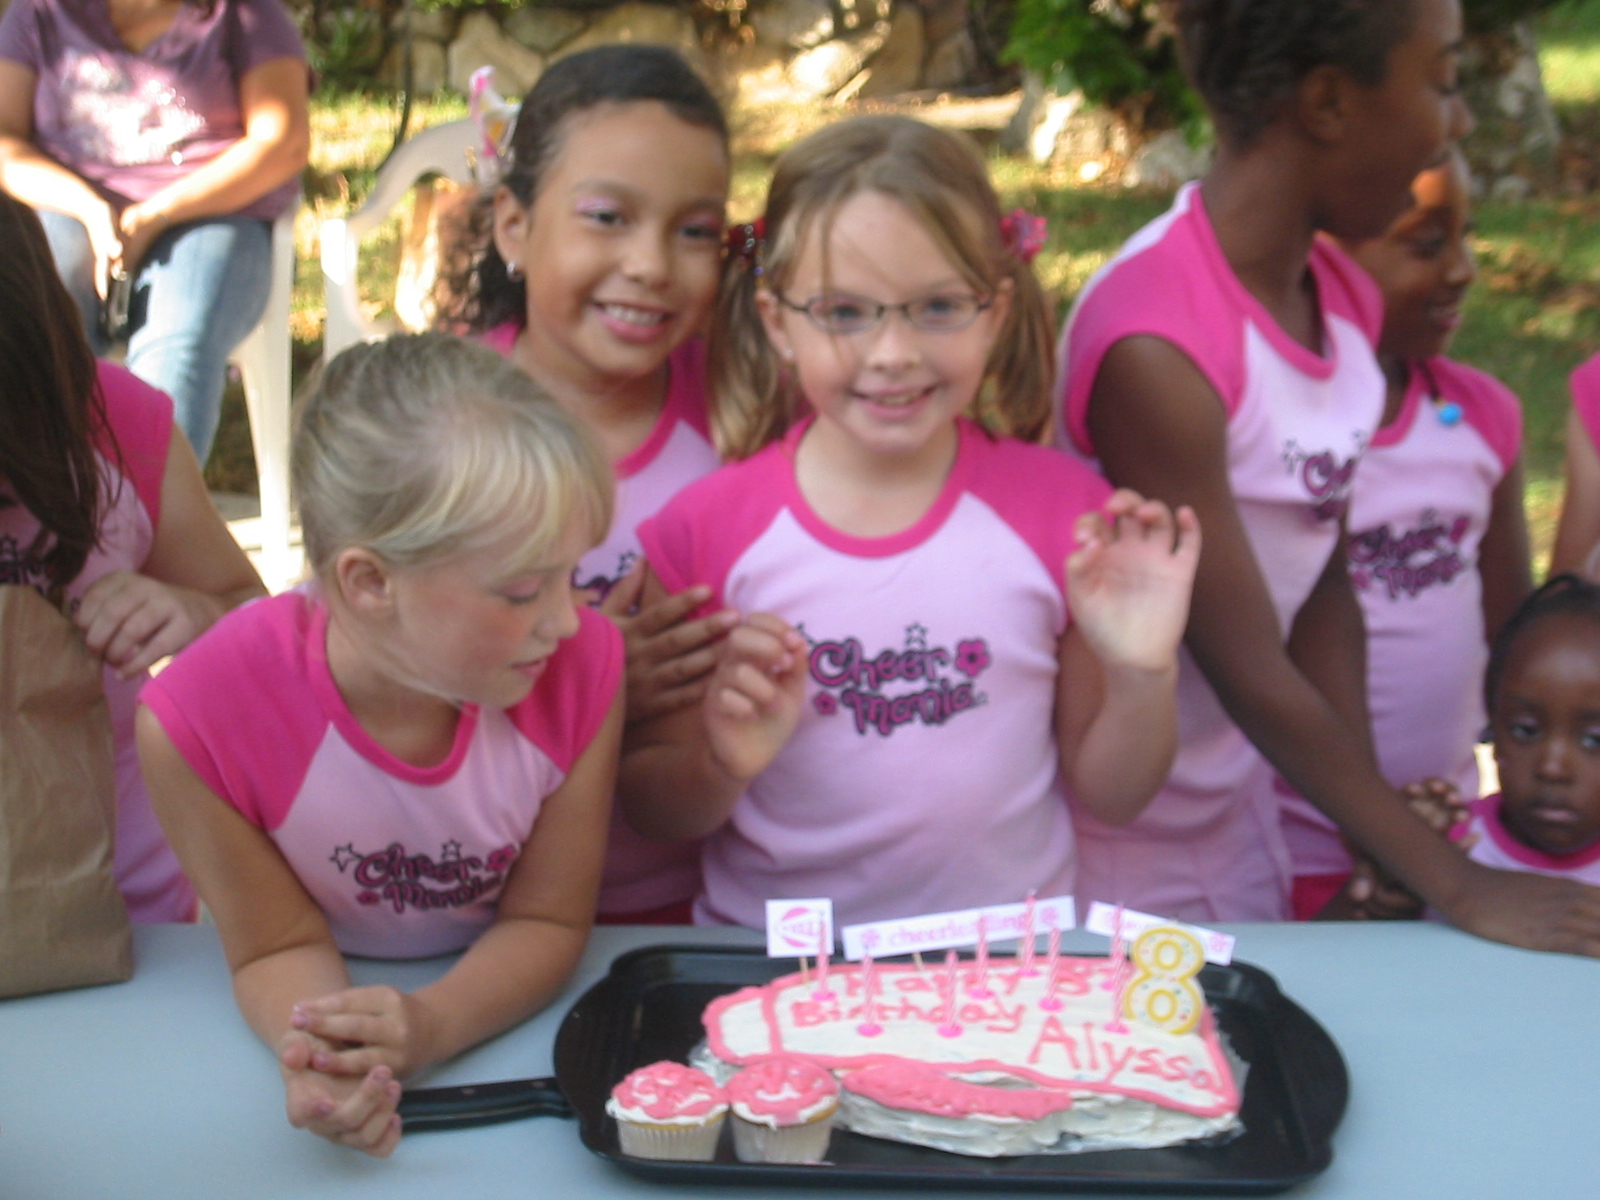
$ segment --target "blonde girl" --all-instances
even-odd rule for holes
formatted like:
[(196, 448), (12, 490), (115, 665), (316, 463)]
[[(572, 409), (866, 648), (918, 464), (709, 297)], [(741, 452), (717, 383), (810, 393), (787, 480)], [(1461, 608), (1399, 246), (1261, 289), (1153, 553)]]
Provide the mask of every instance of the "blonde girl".
[[(292, 465), (314, 583), (237, 611), (178, 658), (143, 694), (137, 735), (157, 814), (217, 923), (243, 1016), (279, 1057), (291, 1123), (378, 1155), (399, 1139), (398, 1081), (519, 1021), (548, 1001), (575, 966), (592, 918), (622, 719), (620, 635), (608, 621), (573, 600), (572, 566), (608, 527), (610, 479), (597, 447), (529, 378), (488, 349), (442, 334), (353, 347), (333, 361), (300, 416)], [(408, 994), (389, 987), (352, 988), (342, 955), (413, 957), (466, 951), (441, 980)]]
[(639, 830), (663, 838), (709, 837), (697, 920), (760, 925), (766, 898), (830, 895), (840, 923), (1013, 900), (1029, 890), (1071, 891), (1076, 867), (1068, 794), (1113, 820), (1131, 819), (1164, 779), (1175, 741), (1173, 679), (1199, 533), (1192, 517), (1111, 489), (1086, 468), (1035, 444), (1048, 414), (1049, 326), (1044, 300), (1026, 263), (1030, 222), (1003, 218), (980, 157), (960, 136), (898, 116), (848, 120), (809, 137), (779, 160), (763, 220), (731, 286), (713, 338), (717, 430), (726, 450), (745, 460), (687, 489), (640, 533), (660, 590), (676, 593), (698, 582), (741, 613), (700, 711), (659, 720), (625, 761), (620, 796)]

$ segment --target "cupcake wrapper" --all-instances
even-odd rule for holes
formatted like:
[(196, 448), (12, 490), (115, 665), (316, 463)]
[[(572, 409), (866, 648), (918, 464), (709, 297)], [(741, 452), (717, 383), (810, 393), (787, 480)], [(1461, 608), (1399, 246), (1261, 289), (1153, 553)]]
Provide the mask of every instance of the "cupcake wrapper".
[(817, 1163), (825, 1160), (833, 1125), (833, 1111), (805, 1124), (775, 1128), (762, 1124), (747, 1121), (735, 1116), (732, 1122), (736, 1155), (741, 1162), (789, 1163), (800, 1164)]
[(720, 1113), (704, 1125), (657, 1125), (617, 1120), (622, 1153), (634, 1157), (663, 1160), (707, 1162), (714, 1158), (724, 1118)]

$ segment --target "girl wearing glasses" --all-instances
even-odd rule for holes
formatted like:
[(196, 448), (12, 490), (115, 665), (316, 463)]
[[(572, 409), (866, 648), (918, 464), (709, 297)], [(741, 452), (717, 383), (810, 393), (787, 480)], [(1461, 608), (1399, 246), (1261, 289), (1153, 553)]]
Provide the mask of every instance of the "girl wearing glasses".
[(762, 224), (737, 237), (711, 346), (715, 426), (725, 454), (743, 460), (689, 487), (639, 531), (657, 593), (703, 585), (744, 616), (729, 638), (702, 708), (654, 721), (624, 758), (619, 796), (638, 831), (664, 840), (708, 836), (697, 921), (761, 926), (766, 898), (830, 896), (840, 923), (1009, 901), (1028, 891), (1071, 892), (1076, 864), (1067, 793), (1110, 822), (1133, 819), (1166, 777), (1176, 745), (1175, 663), (1200, 536), (1193, 514), (1111, 489), (1082, 464), (1032, 444), (1047, 422), (1050, 328), (1044, 300), (1026, 262), (1037, 233), (1021, 214), (1003, 220), (981, 158), (961, 137), (902, 117), (867, 117), (827, 127), (779, 160)]

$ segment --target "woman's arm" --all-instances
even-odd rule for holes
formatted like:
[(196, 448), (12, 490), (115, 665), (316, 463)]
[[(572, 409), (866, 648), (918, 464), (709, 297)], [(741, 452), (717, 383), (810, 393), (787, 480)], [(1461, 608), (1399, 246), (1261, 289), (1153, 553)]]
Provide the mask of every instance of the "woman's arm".
[(1519, 459), (1494, 488), (1487, 527), (1479, 548), (1479, 570), (1482, 582), (1482, 603), (1486, 637), (1492, 641), (1509, 618), (1533, 590), (1528, 531), (1525, 511), (1523, 470)]
[(1185, 641), (1228, 713), (1289, 783), (1331, 817), (1343, 830), (1455, 923), (1474, 933), (1523, 946), (1600, 954), (1600, 890), (1546, 877), (1495, 871), (1470, 863), (1437, 837), (1401, 803), (1373, 768), (1369, 733), (1353, 728), (1292, 661), (1279, 632), (1278, 618), (1235, 505), (1226, 471), (1226, 416), (1221, 400), (1193, 363), (1164, 339), (1136, 336), (1117, 343), (1103, 360), (1091, 398), (1089, 425), (1100, 461), (1113, 482), (1195, 510), (1205, 533)]
[(40, 152), (32, 143), (32, 117), (38, 74), (18, 62), (0, 58), (0, 188), (33, 208), (65, 213), (85, 226), (96, 260), (95, 285), (103, 290), (111, 265), (122, 260), (122, 240), (114, 208), (80, 176)]
[(139, 572), (119, 571), (104, 576), (87, 589), (75, 616), (90, 648), (126, 678), (188, 645), (225, 613), (249, 599), (266, 594), (261, 581), (218, 514), (205, 487), (198, 462), (180, 428), (172, 426), (161, 488), (160, 516), (149, 555)]
[(1574, 409), (1569, 412), (1566, 429), (1565, 486), (1560, 517), (1552, 555), (1550, 574), (1583, 571), (1592, 552), (1600, 539), (1600, 455), (1579, 413)]
[(206, 786), (187, 764), (153, 714), (142, 706), (137, 713), (137, 735), (141, 764), (154, 809), (179, 860), (217, 924), (240, 1011), (257, 1035), (279, 1054), (289, 1120), (324, 1137), (378, 1154), (387, 1154), (398, 1139), (398, 1085), (388, 1067), (357, 1077), (340, 1078), (310, 1069), (310, 1055), (335, 1048), (293, 1027), (294, 1006), (349, 986), (348, 974), (324, 918), (270, 839)]
[(244, 134), (222, 153), (146, 199), (123, 210), (119, 221), (128, 265), (136, 265), (152, 240), (171, 224), (236, 212), (300, 173), (306, 165), (310, 145), (307, 66), (300, 58), (281, 58), (265, 62), (246, 73), (240, 80), (239, 91)]

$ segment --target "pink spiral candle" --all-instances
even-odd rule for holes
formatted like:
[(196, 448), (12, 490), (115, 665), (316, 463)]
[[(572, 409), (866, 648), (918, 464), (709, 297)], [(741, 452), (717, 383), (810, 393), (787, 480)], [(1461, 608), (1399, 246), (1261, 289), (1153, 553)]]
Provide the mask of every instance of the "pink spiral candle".
[(992, 997), (994, 993), (987, 987), (988, 957), (987, 917), (980, 914), (977, 920), (977, 947), (975, 969), (970, 977), (971, 981), (967, 990), (969, 996), (980, 999)]
[(1035, 894), (1031, 889), (1026, 898), (1023, 933), (1019, 950), (1019, 973), (1023, 976), (1035, 976), (1038, 972), (1034, 964), (1035, 956)]
[(819, 938), (817, 960), (817, 988), (813, 993), (813, 999), (817, 1001), (826, 1001), (834, 999), (837, 995), (828, 986), (829, 960), (831, 949), (825, 936)]
[(883, 1026), (878, 1022), (874, 994), (876, 983), (874, 961), (870, 955), (863, 956), (860, 976), (863, 993), (862, 1023), (857, 1026), (857, 1032), (864, 1037), (875, 1037), (883, 1033)]
[(1047, 975), (1046, 994), (1039, 1002), (1039, 1008), (1048, 1012), (1060, 1011), (1064, 1007), (1063, 1002), (1054, 995), (1058, 980), (1058, 972), (1061, 932), (1059, 926), (1052, 924), (1047, 941)]
[(959, 988), (959, 961), (955, 950), (949, 950), (946, 959), (946, 991), (945, 1020), (937, 1029), (939, 1035), (947, 1038), (958, 1036), (962, 1031), (956, 1019), (957, 1013), (957, 996)]

